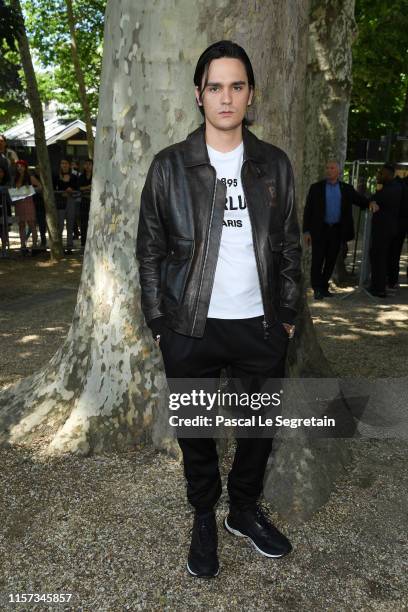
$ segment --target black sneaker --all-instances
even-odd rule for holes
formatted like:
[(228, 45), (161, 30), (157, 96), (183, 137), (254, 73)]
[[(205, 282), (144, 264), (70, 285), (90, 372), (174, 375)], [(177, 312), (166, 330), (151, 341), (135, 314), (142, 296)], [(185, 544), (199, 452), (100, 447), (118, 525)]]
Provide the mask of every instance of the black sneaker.
[(324, 298), (329, 297), (327, 298), (331, 298), (335, 296), (335, 294), (327, 289), (323, 290), (321, 291), (323, 292), (321, 292)]
[(204, 515), (195, 515), (192, 531), (192, 538), (188, 557), (187, 566), (188, 571), (192, 576), (209, 578), (217, 576), (219, 572), (219, 565), (217, 553), (217, 546), (218, 542), (216, 521), (214, 512), (210, 512)]
[(368, 288), (368, 293), (375, 297), (384, 298), (388, 297), (386, 292), (384, 291), (379, 291), (373, 288)]
[(248, 538), (252, 543), (257, 551), (265, 556), (273, 558), (280, 558), (292, 551), (292, 547), (288, 539), (273, 526), (259, 506), (257, 506), (252, 509), (244, 510), (235, 510), (231, 507), (228, 515), (224, 521), (224, 525), (228, 532), (235, 535)]

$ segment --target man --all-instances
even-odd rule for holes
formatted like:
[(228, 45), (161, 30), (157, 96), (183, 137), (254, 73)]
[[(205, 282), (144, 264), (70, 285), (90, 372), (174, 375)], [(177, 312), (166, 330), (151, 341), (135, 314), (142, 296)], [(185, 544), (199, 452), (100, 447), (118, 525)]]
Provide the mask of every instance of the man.
[[(293, 174), (289, 160), (282, 150), (257, 138), (243, 125), (247, 108), (252, 102), (255, 84), (251, 63), (244, 49), (229, 41), (221, 41), (210, 46), (199, 58), (194, 77), (196, 100), (205, 122), (182, 142), (171, 146), (157, 154), (149, 170), (142, 194), (137, 244), (144, 315), (161, 350), (167, 378), (217, 378), (225, 366), (235, 378), (282, 377), (289, 336), (293, 336), (300, 279), (300, 243), (294, 196)], [(248, 537), (259, 552), (268, 557), (280, 557), (291, 551), (291, 544), (269, 521), (257, 503), (262, 490), (264, 473), (271, 446), (271, 438), (259, 439), (242, 438), (237, 440), (237, 449), (228, 481), (230, 511), (223, 524), (230, 533)], [(215, 441), (211, 438), (177, 438), (183, 453), (188, 499), (195, 511), (187, 568), (192, 576), (209, 577), (218, 575), (217, 530), (214, 509), (222, 490)]]
[[(382, 189), (378, 191), (371, 198), (372, 202), (377, 204), (379, 209), (374, 216), (372, 222), (370, 255), (371, 273), (371, 284), (369, 290), (374, 297), (387, 298), (386, 286), (387, 276), (387, 268), (391, 270), (392, 278), (388, 281), (395, 285), (398, 281), (398, 276), (395, 272), (395, 253), (393, 256), (393, 244), (398, 238), (401, 209), (403, 205), (404, 189), (402, 181), (395, 179), (395, 167), (388, 163), (383, 165), (379, 173), (378, 182), (382, 185)], [(390, 259), (393, 263), (390, 267)]]
[[(74, 194), (73, 198), (75, 201), (75, 216), (73, 230), (73, 239), (78, 240), (80, 236), (81, 214), (80, 208), (81, 202), (81, 198), (80, 194)], [(71, 170), (71, 174), (78, 180), (80, 175), (80, 165), (78, 159), (71, 159), (70, 166)]]
[(9, 177), (10, 183), (11, 185), (16, 173), (16, 163), (18, 159), (18, 156), (16, 152), (8, 147), (7, 140), (5, 134), (0, 134), (0, 165), (5, 171)]
[(402, 189), (402, 196), (399, 214), (397, 232), (391, 242), (388, 256), (387, 271), (387, 289), (390, 294), (395, 293), (399, 286), (399, 272), (401, 255), (404, 243), (408, 233), (408, 177), (402, 178), (396, 175), (395, 179), (400, 182)]
[(89, 158), (84, 161), (83, 172), (79, 177), (78, 182), (78, 186), (81, 193), (80, 216), (81, 224), (80, 222), (81, 248), (85, 247), (88, 228), (91, 196), (93, 169), (93, 160)]
[(334, 295), (329, 290), (329, 281), (332, 275), (340, 248), (342, 243), (346, 243), (354, 238), (354, 227), (352, 213), (352, 204), (356, 205), (362, 208), (368, 208), (368, 200), (360, 194), (350, 185), (339, 180), (340, 172), (340, 164), (334, 160), (329, 160), (326, 165), (326, 179), (312, 184), (309, 190), (304, 211), (303, 228), (305, 246), (312, 247), (311, 284), (314, 291), (314, 297), (317, 301)]

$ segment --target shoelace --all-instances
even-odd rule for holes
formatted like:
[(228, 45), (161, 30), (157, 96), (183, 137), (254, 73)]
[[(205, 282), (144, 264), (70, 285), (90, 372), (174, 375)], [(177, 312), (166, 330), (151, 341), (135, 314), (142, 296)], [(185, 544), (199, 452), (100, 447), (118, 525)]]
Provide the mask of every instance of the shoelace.
[(255, 512), (257, 518), (262, 526), (269, 528), (271, 527), (271, 524), (269, 520), (263, 511), (258, 505)]
[[(198, 537), (201, 545), (204, 547), (208, 545), (213, 545), (213, 543), (216, 538), (216, 529), (215, 525), (211, 522), (205, 521), (198, 521)], [(190, 531), (191, 534), (194, 528), (194, 527)]]

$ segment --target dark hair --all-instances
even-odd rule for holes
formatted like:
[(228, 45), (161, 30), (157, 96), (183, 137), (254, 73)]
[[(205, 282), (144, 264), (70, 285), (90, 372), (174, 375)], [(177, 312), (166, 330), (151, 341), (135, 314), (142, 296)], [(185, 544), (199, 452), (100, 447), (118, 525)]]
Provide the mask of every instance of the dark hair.
[[(195, 85), (200, 89), (200, 100), (208, 81), (208, 72), (209, 66), (212, 60), (225, 57), (239, 59), (244, 65), (246, 70), (249, 87), (255, 90), (255, 79), (251, 62), (245, 50), (238, 44), (228, 40), (222, 40), (210, 45), (201, 55), (198, 60), (194, 74), (193, 80)], [(243, 125), (249, 125), (253, 122), (245, 118), (243, 118)], [(203, 116), (205, 115), (203, 106), (198, 105), (200, 111)], [(204, 75), (204, 83), (202, 83)]]
[[(64, 161), (66, 161), (69, 165), (70, 166), (70, 161), (67, 157), (62, 157), (59, 162), (58, 171), (58, 175), (61, 179), (62, 175), (61, 172), (61, 163)], [(68, 174), (72, 175), (70, 167), (67, 174)]]
[(393, 164), (389, 163), (385, 163), (382, 168), (388, 170), (393, 176), (395, 173), (395, 166)]
[(93, 163), (93, 159), (90, 158), (86, 158), (84, 161), (84, 163), (87, 162)]
[[(29, 170), (27, 165), (21, 164), (24, 168), (23, 178), (22, 185), (31, 185), (31, 182)], [(18, 172), (17, 171), (14, 177), (14, 186), (16, 186), (17, 182), (17, 180), (20, 176)]]
[(0, 138), (2, 138), (5, 142), (7, 145), (7, 139), (4, 133), (0, 133)]

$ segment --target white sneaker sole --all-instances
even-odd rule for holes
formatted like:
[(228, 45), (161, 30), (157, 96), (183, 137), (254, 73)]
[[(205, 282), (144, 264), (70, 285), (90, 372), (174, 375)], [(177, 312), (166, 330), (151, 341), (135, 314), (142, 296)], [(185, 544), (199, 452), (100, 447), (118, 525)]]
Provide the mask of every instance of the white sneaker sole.
[(227, 521), (227, 516), (224, 520), (224, 525), (227, 530), (232, 534), (241, 537), (243, 537), (250, 541), (256, 550), (261, 554), (269, 558), (279, 558), (284, 557), (286, 553), (275, 555), (267, 553), (259, 548), (254, 541), (250, 537), (231, 527), (229, 525)]
[(205, 578), (210, 578), (218, 576), (219, 572), (219, 567), (218, 569), (216, 573), (216, 574), (211, 575), (207, 576), (201, 576), (193, 572), (190, 568), (188, 562), (187, 563), (187, 569), (190, 574), (191, 575), (196, 577)]

